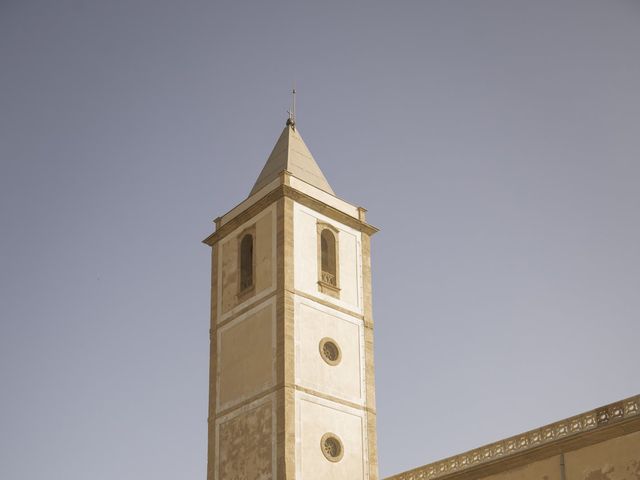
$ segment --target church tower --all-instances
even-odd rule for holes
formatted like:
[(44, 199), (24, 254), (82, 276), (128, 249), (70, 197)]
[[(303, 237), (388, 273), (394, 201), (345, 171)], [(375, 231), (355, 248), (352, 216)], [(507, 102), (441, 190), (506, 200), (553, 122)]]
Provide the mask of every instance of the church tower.
[(371, 288), (370, 237), (378, 230), (365, 222), (365, 210), (338, 199), (300, 136), (293, 119), (289, 119), (247, 199), (215, 221), (215, 232), (203, 241), (212, 248), (210, 384), (207, 480), (378, 480)]

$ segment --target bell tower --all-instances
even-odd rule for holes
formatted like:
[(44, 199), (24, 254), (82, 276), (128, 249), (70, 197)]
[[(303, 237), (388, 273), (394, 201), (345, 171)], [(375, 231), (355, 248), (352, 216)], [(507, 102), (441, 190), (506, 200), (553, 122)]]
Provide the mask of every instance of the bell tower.
[(298, 132), (293, 118), (289, 119), (248, 197), (229, 212), (215, 220), (215, 232), (203, 241), (212, 248), (210, 383), (207, 480), (378, 480), (371, 288), (370, 237), (378, 230), (365, 222), (365, 210), (338, 199)]

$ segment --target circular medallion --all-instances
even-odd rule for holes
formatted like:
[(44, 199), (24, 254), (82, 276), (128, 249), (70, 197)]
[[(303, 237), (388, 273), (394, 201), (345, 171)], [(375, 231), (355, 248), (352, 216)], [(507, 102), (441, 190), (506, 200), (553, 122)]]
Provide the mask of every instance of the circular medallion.
[(341, 360), (341, 352), (340, 348), (336, 342), (332, 338), (325, 337), (320, 341), (319, 346), (320, 355), (326, 363), (332, 366), (338, 365)]
[(337, 435), (330, 433), (326, 433), (321, 440), (321, 449), (324, 455), (329, 461), (334, 462), (338, 462), (342, 459), (344, 452), (343, 446), (341, 441)]

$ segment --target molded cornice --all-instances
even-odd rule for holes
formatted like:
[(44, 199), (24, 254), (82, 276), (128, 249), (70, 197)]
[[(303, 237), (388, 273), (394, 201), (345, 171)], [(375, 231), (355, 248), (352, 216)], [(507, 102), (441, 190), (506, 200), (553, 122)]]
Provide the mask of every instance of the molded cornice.
[(281, 198), (287, 197), (318, 212), (359, 231), (370, 236), (379, 231), (377, 228), (363, 221), (357, 219), (341, 211), (287, 185), (280, 184), (257, 202), (220, 227), (202, 242), (208, 245), (212, 246), (241, 225)]

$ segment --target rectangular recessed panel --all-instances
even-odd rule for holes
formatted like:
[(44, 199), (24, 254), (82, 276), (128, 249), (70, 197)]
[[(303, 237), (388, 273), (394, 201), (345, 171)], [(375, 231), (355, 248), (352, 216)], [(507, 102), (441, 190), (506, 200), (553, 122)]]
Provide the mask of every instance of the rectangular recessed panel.
[[(360, 233), (349, 227), (301, 205), (296, 203), (294, 209), (294, 283), (297, 290), (320, 298), (330, 303), (357, 313), (362, 313), (362, 267)], [(318, 227), (319, 223), (329, 225), (336, 230), (336, 236), (338, 248), (338, 264), (336, 270), (337, 276), (336, 283), (339, 287), (339, 291), (333, 295), (323, 292), (319, 280), (319, 250)]]
[(218, 403), (221, 408), (225, 408), (259, 393), (273, 385), (274, 381), (275, 341), (274, 337), (275, 313), (274, 302), (270, 300), (267, 304), (247, 313), (219, 330), (218, 357)]
[[(301, 479), (361, 480), (365, 479), (365, 454), (363, 440), (363, 419), (359, 412), (353, 410), (331, 402), (317, 402), (309, 397), (299, 398), (298, 405), (299, 410), (297, 419), (300, 438), (297, 471)], [(323, 452), (322, 441), (329, 434), (340, 441), (341, 457), (339, 461), (330, 461)]]
[(220, 422), (218, 426), (218, 433), (217, 480), (273, 480), (274, 462), (274, 451), (275, 445), (273, 427), (274, 420), (272, 403), (269, 401), (257, 406), (246, 409), (226, 420)]
[[(301, 386), (356, 403), (363, 403), (363, 391), (361, 322), (353, 317), (349, 320), (347, 315), (341, 314), (327, 307), (305, 300), (296, 301), (295, 320), (296, 344), (296, 380)], [(322, 340), (330, 340), (339, 350), (338, 362), (327, 362), (319, 349)]]

